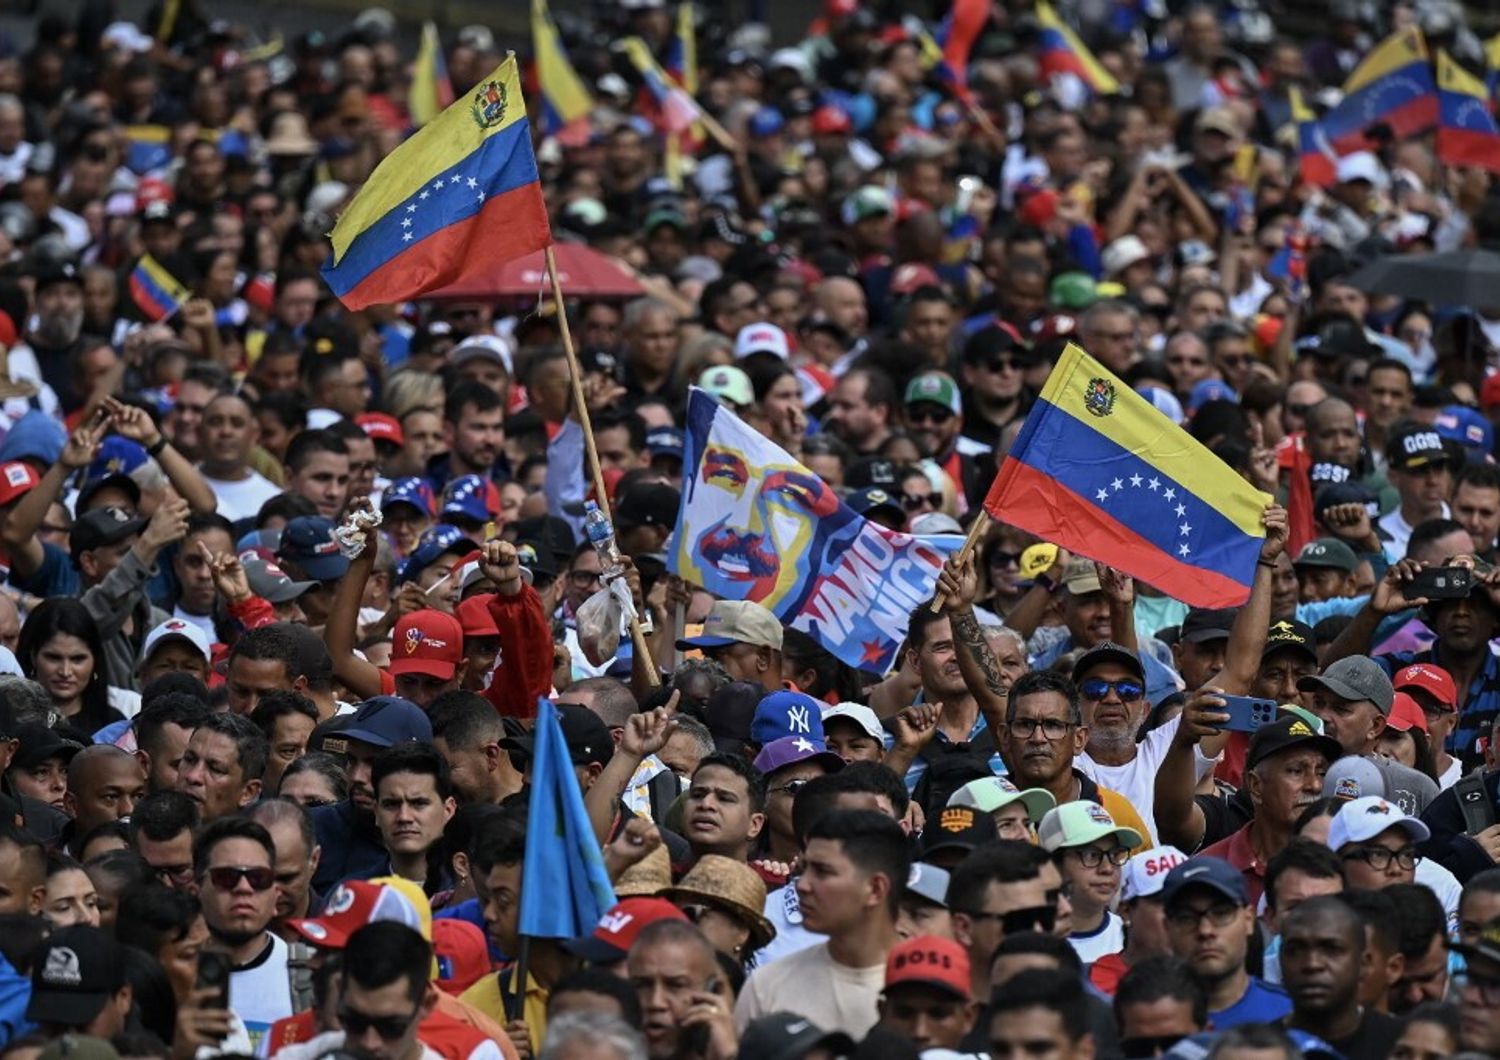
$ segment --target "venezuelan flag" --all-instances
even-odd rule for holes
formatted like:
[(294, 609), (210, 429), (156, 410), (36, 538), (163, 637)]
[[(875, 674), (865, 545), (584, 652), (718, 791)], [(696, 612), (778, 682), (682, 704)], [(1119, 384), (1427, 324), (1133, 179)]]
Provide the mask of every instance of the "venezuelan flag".
[(1042, 72), (1049, 77), (1063, 73), (1075, 75), (1096, 95), (1118, 94), (1121, 89), (1118, 82), (1073, 32), (1046, 0), (1038, 0), (1035, 11), (1040, 31), (1040, 64)]
[(1439, 159), (1451, 165), (1473, 165), (1500, 173), (1500, 130), (1490, 109), (1485, 86), (1479, 79), (1456, 63), (1444, 50), (1437, 53), (1437, 81), (1439, 100), (1439, 125), (1436, 137), (1436, 148)]
[(1483, 45), (1486, 64), (1486, 77), (1485, 81), (1489, 95), (1493, 96), (1500, 81), (1500, 34), (1496, 34), (1485, 41)]
[(421, 127), (434, 119), (454, 101), (454, 93), (446, 66), (438, 30), (434, 22), (428, 20), (423, 26), (420, 46), (415, 62), (409, 100), (409, 110), (414, 126)]
[(166, 125), (152, 124), (137, 124), (124, 126), (123, 133), (126, 145), (125, 165), (132, 173), (142, 176), (168, 165), (172, 159), (170, 140), (170, 130)]
[(190, 291), (173, 276), (151, 254), (143, 254), (129, 275), (128, 286), (132, 299), (145, 318), (152, 322), (159, 322), (172, 317), (191, 296)]
[(1364, 132), (1372, 126), (1383, 123), (1389, 126), (1398, 138), (1413, 136), (1424, 131), (1437, 122), (1438, 106), (1428, 51), (1420, 29), (1413, 26), (1397, 32), (1384, 40), (1360, 62), (1343, 86), (1344, 97), (1337, 107), (1323, 117), (1322, 125), (1334, 149), (1344, 154), (1366, 147)]
[(547, 0), (532, 0), (531, 21), (536, 70), (542, 98), (543, 133), (555, 136), (573, 123), (587, 120), (593, 106), (591, 96), (570, 61), (548, 7)]
[(1307, 184), (1318, 187), (1327, 187), (1333, 184), (1336, 178), (1336, 162), (1326, 135), (1314, 112), (1306, 103), (1299, 89), (1294, 86), (1289, 89), (1289, 99), (1292, 118), (1295, 124), (1299, 156), (1299, 169), (1302, 180)]
[(660, 123), (668, 132), (681, 133), (691, 128), (700, 116), (700, 110), (694, 98), (672, 81), (656, 61), (647, 44), (640, 37), (629, 37), (620, 42), (628, 58), (642, 78), (643, 82), (660, 109)]
[(383, 160), (339, 219), (331, 235), (333, 254), (321, 271), (329, 286), (349, 310), (410, 299), (492, 273), (499, 265), (550, 245), (551, 238), (516, 61), (511, 55), (475, 87)]
[(1000, 470), (984, 505), (990, 515), (1091, 559), (1111, 565), (1194, 607), (1233, 607), (1246, 601), (1263, 541), (1262, 513), (1273, 498), (1250, 487), (1241, 477), (1077, 346), (1070, 343), (1054, 368)]
[(966, 101), (970, 94), (967, 79), (968, 66), (974, 44), (991, 19), (992, 0), (954, 0), (952, 7), (940, 26), (935, 38), (941, 49), (942, 63), (940, 71), (952, 85), (956, 94)]

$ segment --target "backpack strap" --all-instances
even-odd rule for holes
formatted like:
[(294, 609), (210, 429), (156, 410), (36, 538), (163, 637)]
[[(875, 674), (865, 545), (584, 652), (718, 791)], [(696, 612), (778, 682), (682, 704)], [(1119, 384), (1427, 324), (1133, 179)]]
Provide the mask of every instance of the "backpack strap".
[(1454, 785), (1455, 795), (1464, 819), (1466, 833), (1473, 836), (1496, 823), (1495, 808), (1486, 792), (1484, 769), (1476, 769), (1462, 776)]

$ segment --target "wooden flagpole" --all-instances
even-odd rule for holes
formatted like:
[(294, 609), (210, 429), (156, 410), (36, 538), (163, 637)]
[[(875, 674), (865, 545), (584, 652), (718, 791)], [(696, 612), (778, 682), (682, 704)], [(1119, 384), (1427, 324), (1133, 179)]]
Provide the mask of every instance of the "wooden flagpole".
[[(584, 394), (581, 371), (572, 340), (553, 247), (550, 243), (544, 250), (545, 261), (556, 306), (561, 339), (569, 368), (575, 411), (585, 436), (586, 457), (599, 509), (614, 523)], [(653, 687), (660, 687), (660, 678), (638, 617), (630, 621), (631, 638), (636, 657), (643, 662), (649, 684)]]
[[(964, 541), (956, 556), (960, 563), (973, 551), (977, 544), (988, 528), (991, 520), (987, 510), (982, 507), (976, 516)], [(930, 607), (931, 612), (936, 613), (941, 610), (946, 601), (946, 596), (941, 593), (936, 593)]]

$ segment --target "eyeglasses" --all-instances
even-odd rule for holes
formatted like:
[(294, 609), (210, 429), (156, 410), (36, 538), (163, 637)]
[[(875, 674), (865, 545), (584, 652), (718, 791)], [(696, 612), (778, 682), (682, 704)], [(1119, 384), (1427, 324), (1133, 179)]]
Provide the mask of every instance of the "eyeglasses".
[(994, 357), (980, 361), (982, 367), (989, 372), (998, 374), (1004, 372), (1018, 372), (1024, 370), (1025, 366), (1012, 358)]
[(261, 892), (270, 889), (274, 883), (274, 871), (267, 867), (220, 866), (209, 868), (204, 875), (215, 888), (224, 891), (233, 891), (242, 879), (246, 880), (254, 891)]
[(1072, 723), (1057, 719), (1018, 718), (1008, 722), (1008, 727), (1014, 736), (1023, 740), (1030, 739), (1039, 728), (1048, 741), (1060, 740), (1074, 727)]
[(989, 565), (993, 567), (1008, 567), (1014, 565), (1019, 565), (1021, 554), (997, 549), (991, 552), (988, 559)]
[(1107, 860), (1111, 865), (1121, 866), (1130, 858), (1130, 850), (1122, 845), (1106, 850), (1091, 846), (1070, 849), (1069, 853), (1081, 864), (1087, 868), (1097, 868)]
[(912, 423), (927, 423), (944, 424), (953, 418), (954, 414), (952, 410), (941, 406), (929, 405), (923, 407), (907, 407), (907, 420)]
[(365, 1034), (368, 1030), (373, 1029), (382, 1040), (388, 1042), (398, 1040), (406, 1033), (421, 1011), (420, 1005), (408, 1016), (371, 1017), (352, 1008), (345, 1004), (340, 1004), (337, 1011), (338, 1020), (346, 1035), (357, 1038)]
[(157, 879), (165, 883), (174, 882), (184, 882), (191, 879), (193, 866), (189, 863), (175, 865), (153, 866), (152, 873)]
[(1362, 846), (1346, 852), (1341, 856), (1344, 861), (1355, 859), (1361, 860), (1377, 871), (1386, 871), (1394, 861), (1402, 870), (1414, 870), (1417, 859), (1415, 848), (1411, 847), (1394, 850), (1380, 846)]
[(942, 493), (934, 491), (926, 494), (902, 494), (902, 506), (907, 510), (913, 510), (919, 508), (925, 504), (935, 508), (942, 506), (943, 498)]
[(1087, 680), (1081, 683), (1080, 692), (1083, 697), (1092, 701), (1101, 701), (1113, 690), (1119, 699), (1124, 702), (1130, 702), (1140, 699), (1144, 693), (1144, 687), (1140, 682), (1127, 679), (1112, 681), (1097, 678)]
[(1123, 1039), (1119, 1042), (1125, 1060), (1142, 1060), (1163, 1055), (1183, 1040), (1181, 1035), (1160, 1035), (1158, 1036), (1145, 1036)]
[(600, 572), (581, 571), (570, 571), (569, 576), (570, 581), (575, 587), (584, 588), (601, 581), (602, 577)]
[(1462, 972), (1454, 973), (1451, 980), (1457, 992), (1461, 994), (1472, 988), (1479, 996), (1480, 1002), (1492, 1006), (1500, 1006), (1500, 978), (1496, 978), (1474, 974), (1470, 969)]
[(810, 782), (810, 778), (801, 778), (788, 781), (785, 783), (768, 789), (768, 794), (785, 793), (793, 796)]
[(1227, 927), (1241, 911), (1240, 907), (1227, 903), (1204, 908), (1179, 908), (1167, 911), (1166, 920), (1170, 926), (1179, 930), (1195, 930), (1205, 917), (1213, 927), (1220, 928)]

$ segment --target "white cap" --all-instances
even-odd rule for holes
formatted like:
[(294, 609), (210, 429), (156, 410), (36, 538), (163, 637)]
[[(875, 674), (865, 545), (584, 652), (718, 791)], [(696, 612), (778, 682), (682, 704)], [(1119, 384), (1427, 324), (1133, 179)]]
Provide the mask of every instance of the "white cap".
[(768, 70), (782, 68), (794, 71), (805, 82), (811, 82), (815, 78), (812, 66), (804, 52), (798, 48), (786, 47), (772, 52), (767, 61), (766, 65)]
[(828, 721), (835, 718), (846, 718), (856, 723), (866, 734), (875, 739), (884, 742), (884, 731), (875, 712), (867, 706), (852, 702), (842, 702), (835, 706), (822, 708), (822, 720), (825, 727)]
[(1135, 263), (1149, 259), (1150, 253), (1143, 241), (1135, 234), (1127, 234), (1114, 240), (1103, 249), (1101, 258), (1104, 276), (1111, 279)]
[(125, 21), (113, 22), (106, 27), (101, 35), (101, 43), (108, 47), (112, 47), (139, 53), (151, 52), (154, 42), (153, 38), (133, 23)]
[(1388, 175), (1376, 156), (1368, 151), (1358, 151), (1341, 157), (1338, 161), (1336, 171), (1336, 180), (1341, 183), (1363, 180), (1378, 188), (1385, 188), (1388, 184)]
[(1127, 901), (1159, 894), (1163, 888), (1167, 875), (1174, 866), (1188, 860), (1188, 856), (1174, 846), (1164, 845), (1146, 850), (1131, 857), (1123, 867), (1120, 900)]
[(735, 360), (742, 359), (752, 353), (762, 351), (774, 353), (783, 360), (788, 360), (790, 355), (789, 344), (785, 333), (781, 328), (766, 322), (756, 322), (744, 326), (738, 331), (735, 347)]
[(501, 365), (508, 374), (513, 374), (513, 355), (510, 345), (501, 337), (490, 334), (476, 334), (465, 339), (449, 352), (449, 363), (456, 367), (471, 360), (480, 359), (490, 360)]
[(0, 674), (21, 677), (25, 676), (14, 653), (8, 648), (0, 644)]
[(953, 517), (941, 512), (927, 512), (910, 521), (910, 534), (926, 536), (945, 534), (964, 534), (963, 527)]
[(163, 641), (173, 638), (185, 640), (200, 652), (206, 662), (211, 662), (211, 645), (205, 633), (197, 625), (178, 618), (171, 618), (158, 625), (149, 632), (144, 641), (140, 657), (142, 661), (146, 660)]
[(1414, 842), (1424, 842), (1431, 836), (1428, 827), (1418, 819), (1407, 815), (1394, 803), (1376, 796), (1367, 796), (1351, 800), (1345, 804), (1333, 818), (1328, 835), (1328, 846), (1336, 852), (1346, 845), (1365, 842), (1392, 828), (1403, 828)]

